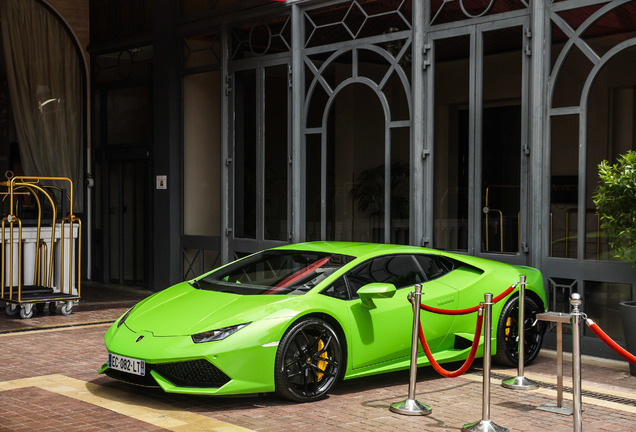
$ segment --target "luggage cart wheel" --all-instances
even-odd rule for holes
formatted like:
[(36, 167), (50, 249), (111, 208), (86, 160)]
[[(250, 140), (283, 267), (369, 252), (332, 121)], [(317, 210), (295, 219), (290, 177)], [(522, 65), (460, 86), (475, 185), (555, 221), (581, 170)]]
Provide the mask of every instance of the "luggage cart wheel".
[(31, 303), (27, 303), (29, 304), (22, 305), (20, 309), (20, 314), (21, 318), (26, 319), (30, 319), (33, 315), (33, 304)]
[(72, 311), (73, 303), (70, 301), (63, 303), (61, 307), (61, 311), (63, 315), (70, 315)]
[(16, 316), (19, 312), (18, 306), (15, 304), (8, 303), (5, 310), (7, 315), (11, 317), (12, 317)]
[(51, 314), (55, 314), (57, 311), (57, 306), (56, 302), (49, 302), (49, 311)]

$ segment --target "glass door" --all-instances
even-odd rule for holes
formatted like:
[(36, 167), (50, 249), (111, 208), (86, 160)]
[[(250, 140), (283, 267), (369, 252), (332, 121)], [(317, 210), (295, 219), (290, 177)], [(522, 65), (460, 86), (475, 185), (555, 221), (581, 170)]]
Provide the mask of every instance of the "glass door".
[(230, 259), (267, 248), (287, 243), (291, 236), (289, 223), (290, 205), (289, 191), (290, 167), (289, 130), (288, 113), (290, 101), (289, 62), (280, 60), (268, 61), (248, 59), (236, 63), (231, 71), (231, 87), (232, 91), (231, 106), (232, 115), (229, 165), (230, 185), (230, 216), (228, 229)]
[(434, 66), (428, 77), (428, 85), (432, 90), (428, 96), (432, 114), (428, 119), (434, 150), (434, 247), (480, 255), (512, 263), (525, 263), (528, 249), (526, 242), (527, 233), (526, 196), (528, 166), (527, 105), (528, 56), (524, 48), (528, 44), (526, 35), (527, 19), (521, 18), (484, 25), (477, 25), (430, 33), (432, 62)]

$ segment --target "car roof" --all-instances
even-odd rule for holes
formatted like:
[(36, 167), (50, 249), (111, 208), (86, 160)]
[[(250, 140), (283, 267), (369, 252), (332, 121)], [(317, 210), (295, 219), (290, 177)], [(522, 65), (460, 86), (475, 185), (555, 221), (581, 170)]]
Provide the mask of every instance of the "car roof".
[(304, 250), (318, 252), (335, 253), (357, 257), (373, 256), (396, 253), (426, 253), (439, 255), (441, 251), (413, 246), (404, 245), (386, 244), (359, 242), (341, 242), (317, 241), (313, 242), (298, 243), (281, 246), (274, 249), (299, 250)]
[(459, 261), (465, 265), (469, 265), (483, 271), (487, 268), (491, 269), (504, 267), (508, 267), (511, 265), (499, 261), (441, 250), (409, 245), (384, 244), (364, 242), (313, 241), (315, 242), (309, 242), (289, 244), (273, 248), (280, 250), (301, 250), (317, 252), (332, 253), (347, 255), (364, 260), (381, 255), (405, 253), (436, 255)]

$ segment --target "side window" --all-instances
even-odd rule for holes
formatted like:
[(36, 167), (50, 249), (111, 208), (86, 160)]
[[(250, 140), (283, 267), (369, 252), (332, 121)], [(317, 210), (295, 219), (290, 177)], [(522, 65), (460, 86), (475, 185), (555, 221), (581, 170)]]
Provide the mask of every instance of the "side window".
[[(438, 278), (452, 271), (456, 267), (454, 262), (439, 256), (419, 255), (403, 255), (385, 256), (369, 260), (358, 266), (326, 288), (321, 294), (344, 300), (357, 297), (356, 293), (358, 289), (367, 284), (376, 282), (393, 284), (398, 289), (411, 286)], [(347, 283), (351, 292), (350, 296)]]
[(421, 267), (427, 281), (438, 278), (448, 273), (454, 269), (454, 263), (441, 257), (425, 255), (416, 255), (415, 258)]
[(367, 284), (377, 282), (394, 284), (397, 289), (424, 282), (424, 279), (418, 266), (412, 255), (394, 255), (376, 258), (366, 262), (352, 270), (348, 275), (348, 281), (352, 292), (357, 292), (358, 289)]
[(349, 295), (345, 279), (345, 276), (339, 278), (333, 283), (328, 287), (321, 292), (321, 294), (338, 299), (344, 300), (348, 300), (350, 298)]

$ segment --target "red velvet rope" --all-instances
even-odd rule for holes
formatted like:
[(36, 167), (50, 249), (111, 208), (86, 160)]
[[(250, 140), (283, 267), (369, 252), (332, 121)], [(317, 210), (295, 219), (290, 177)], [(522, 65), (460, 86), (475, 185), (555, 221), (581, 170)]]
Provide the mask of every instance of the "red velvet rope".
[(636, 365), (636, 356), (635, 356), (627, 351), (619, 345), (613, 340), (595, 323), (591, 319), (587, 319), (586, 322), (589, 328), (607, 345), (618, 354), (626, 360), (632, 364)]
[[(469, 354), (463, 365), (458, 369), (454, 371), (448, 371), (441, 367), (434, 358), (427, 343), (423, 330), (421, 320), (419, 324), (419, 339), (425, 353), (430, 363), (439, 374), (445, 377), (452, 378), (457, 377), (466, 372), (471, 365), (475, 357), (481, 336), (483, 320), (483, 315), (480, 313), (477, 318), (475, 333)], [(420, 303), (420, 308), (426, 311), (446, 315), (461, 315), (476, 312), (484, 307), (481, 303), (474, 307), (464, 309), (456, 310), (441, 309), (425, 305)], [(510, 294), (516, 287), (515, 283), (493, 299), (493, 303), (496, 303)], [(409, 297), (409, 300), (412, 304), (412, 300)]]
[[(420, 307), (423, 310), (444, 315), (462, 315), (470, 313), (475, 312), (479, 309), (481, 305), (478, 305), (470, 308), (455, 310), (441, 309), (421, 304)], [(511, 293), (516, 287), (514, 284), (493, 299), (493, 303), (496, 303)]]
[[(476, 329), (471, 349), (467, 358), (462, 366), (458, 369), (454, 371), (447, 371), (438, 364), (434, 358), (428, 346), (423, 330), (421, 322), (419, 324), (419, 338), (424, 351), (430, 363), (437, 372), (444, 377), (451, 378), (458, 377), (467, 371), (471, 365), (475, 357), (481, 336), (483, 319), (483, 315), (480, 313), (477, 317)], [(478, 309), (482, 307), (482, 305), (478, 305)]]

